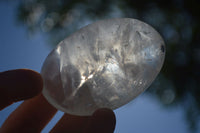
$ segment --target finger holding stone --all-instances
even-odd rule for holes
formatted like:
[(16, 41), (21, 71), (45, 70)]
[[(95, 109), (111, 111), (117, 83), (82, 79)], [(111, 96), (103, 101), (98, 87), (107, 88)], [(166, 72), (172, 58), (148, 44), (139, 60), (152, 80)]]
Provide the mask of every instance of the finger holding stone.
[(31, 98), (37, 95), (41, 92), (43, 85), (43, 83), (42, 78), (40, 74), (32, 70), (26, 69), (16, 69), (18, 70), (13, 70), (2, 72), (0, 74), (0, 110), (14, 102)]
[(65, 132), (74, 133), (113, 133), (115, 128), (116, 119), (113, 111), (109, 109), (98, 109), (98, 110), (94, 112), (92, 116), (76, 116), (68, 114), (65, 114), (55, 126), (51, 131), (51, 133), (61, 133)]
[(89, 116), (76, 116), (68, 114), (64, 114), (63, 116), (54, 127), (51, 131), (50, 133), (61, 133), (65, 132), (69, 133), (67, 132), (72, 133), (82, 133), (82, 132), (86, 126), (89, 121), (91, 117)]
[(42, 130), (55, 114), (57, 111), (54, 107), (49, 104), (43, 96), (41, 93), (40, 95), (24, 102), (9, 116), (2, 126), (0, 130), (0, 132), (5, 133), (12, 133), (18, 131), (16, 132), (27, 133), (38, 133)]
[(83, 133), (113, 133), (115, 129), (116, 122), (116, 118), (114, 112), (112, 110), (105, 108), (101, 108), (103, 109), (99, 109), (95, 111), (91, 117), (91, 118), (85, 129)]

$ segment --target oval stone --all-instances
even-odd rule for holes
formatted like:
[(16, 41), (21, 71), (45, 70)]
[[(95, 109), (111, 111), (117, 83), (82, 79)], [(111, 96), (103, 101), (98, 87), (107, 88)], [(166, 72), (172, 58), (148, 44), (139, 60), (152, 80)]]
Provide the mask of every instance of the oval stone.
[(97, 108), (106, 108), (115, 109), (127, 103), (132, 100), (146, 89), (148, 88), (159, 72), (163, 64), (165, 53), (165, 46), (162, 38), (157, 31), (155, 31), (152, 27), (145, 23), (135, 19), (125, 18), (118, 18), (114, 19), (111, 19), (99, 21), (89, 25), (79, 30), (59, 43), (57, 47), (49, 54), (44, 63), (41, 72), (44, 82), (43, 94), (50, 103), (58, 109), (70, 114), (83, 116), (86, 115), (91, 115)]

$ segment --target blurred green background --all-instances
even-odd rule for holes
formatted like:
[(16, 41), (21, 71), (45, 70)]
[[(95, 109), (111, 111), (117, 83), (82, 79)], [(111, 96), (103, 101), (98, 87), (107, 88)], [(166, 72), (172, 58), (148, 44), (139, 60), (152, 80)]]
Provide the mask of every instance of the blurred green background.
[(190, 132), (199, 132), (200, 114), (200, 1), (196, 0), (21, 0), (18, 4), (16, 12), (16, 20), (18, 24), (27, 29), (28, 36), (34, 36), (37, 34), (44, 34), (47, 43), (53, 47), (54, 47), (67, 36), (84, 26), (98, 20), (109, 18), (125, 17), (139, 19), (153, 26), (164, 38), (166, 45), (166, 57), (164, 65), (161, 72), (158, 77), (148, 90), (146, 93), (159, 102), (165, 109), (180, 107), (183, 109), (184, 115), (183, 119), (187, 122), (188, 128)]

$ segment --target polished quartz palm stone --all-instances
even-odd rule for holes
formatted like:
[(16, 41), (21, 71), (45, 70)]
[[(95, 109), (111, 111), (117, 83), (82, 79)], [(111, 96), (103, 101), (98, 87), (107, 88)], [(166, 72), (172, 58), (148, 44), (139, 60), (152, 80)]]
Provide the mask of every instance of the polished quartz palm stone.
[(115, 109), (127, 103), (132, 100), (147, 88), (148, 88), (159, 72), (163, 64), (165, 53), (165, 47), (164, 42), (159, 33), (152, 28), (152, 27), (145, 23), (135, 19), (125, 18), (120, 18), (116, 19), (110, 19), (96, 22), (85, 27), (79, 30), (59, 43), (57, 47), (49, 54), (44, 63), (41, 74), (42, 74), (44, 81), (44, 85), (43, 94), (50, 103), (58, 109), (74, 115), (91, 115), (97, 108), (106, 108)]

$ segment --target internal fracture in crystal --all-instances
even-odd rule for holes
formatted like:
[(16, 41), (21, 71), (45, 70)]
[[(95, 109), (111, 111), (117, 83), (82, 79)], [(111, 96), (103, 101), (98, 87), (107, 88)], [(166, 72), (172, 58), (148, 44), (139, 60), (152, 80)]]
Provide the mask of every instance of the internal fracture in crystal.
[(49, 54), (45, 61), (41, 71), (44, 81), (44, 85), (43, 94), (50, 103), (57, 108), (67, 113), (84, 116), (85, 115), (91, 115), (97, 108), (106, 108), (115, 109), (127, 103), (132, 100), (150, 86), (150, 85), (156, 77), (162, 66), (165, 54), (165, 46), (162, 38), (157, 31), (155, 31), (152, 27), (145, 23), (135, 19), (125, 18), (119, 18), (117, 19), (110, 19), (96, 22), (85, 27), (79, 30), (59, 43), (57, 47)]

